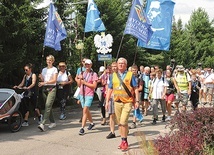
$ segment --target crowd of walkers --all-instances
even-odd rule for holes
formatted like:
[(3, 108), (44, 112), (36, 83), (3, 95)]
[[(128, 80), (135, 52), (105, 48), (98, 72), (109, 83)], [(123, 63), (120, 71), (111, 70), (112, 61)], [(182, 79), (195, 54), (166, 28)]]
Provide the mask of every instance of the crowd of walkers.
[[(193, 113), (197, 109), (199, 104), (211, 104), (214, 91), (214, 75), (213, 71), (210, 67), (202, 69), (200, 68), (187, 70), (181, 64), (174, 67), (168, 65), (164, 71), (158, 66), (151, 67), (147, 66), (140, 66), (138, 71), (138, 65), (133, 65), (128, 68), (126, 59), (121, 57), (117, 61), (106, 67), (102, 66), (99, 69), (98, 75), (92, 68), (92, 60), (85, 58), (82, 59), (82, 67), (78, 68), (75, 78), (77, 85), (77, 89), (74, 96), (82, 108), (81, 126), (79, 131), (79, 135), (85, 135), (85, 127), (88, 119), (89, 123), (88, 130), (91, 130), (95, 127), (90, 110), (95, 93), (97, 94), (100, 104), (101, 114), (102, 118), (101, 125), (106, 125), (108, 120), (110, 128), (110, 132), (106, 139), (115, 138), (115, 124), (117, 124), (120, 136), (121, 136), (121, 142), (117, 149), (128, 150), (128, 143), (127, 138), (129, 130), (137, 127), (137, 122), (141, 123), (148, 114), (148, 110), (152, 112), (153, 118), (150, 122), (154, 125), (157, 124), (158, 119), (158, 109), (161, 109), (162, 115), (161, 122), (170, 121), (172, 118), (172, 107), (176, 108), (176, 114), (183, 112), (187, 112), (187, 105), (191, 101)], [(46, 57), (47, 67), (43, 68), (42, 72), (39, 76), (39, 80), (38, 87), (42, 87), (42, 92), (45, 103), (44, 115), (42, 115), (35, 101), (38, 94), (35, 88), (36, 84), (36, 76), (32, 71), (32, 65), (28, 64), (24, 66), (25, 74), (22, 81), (18, 86), (14, 86), (14, 88), (21, 88), (26, 90), (23, 96), (22, 103), (24, 121), (22, 126), (28, 126), (29, 108), (29, 104), (31, 103), (38, 118), (38, 127), (41, 131), (45, 131), (45, 125), (48, 121), (50, 122), (49, 129), (56, 127), (56, 123), (53, 114), (52, 107), (56, 97), (57, 97), (60, 104), (60, 109), (61, 113), (59, 119), (63, 120), (66, 119), (66, 112), (65, 108), (69, 93), (69, 87), (74, 81), (70, 73), (66, 70), (66, 66), (65, 62), (60, 62), (57, 67), (53, 66), (54, 60), (54, 56), (50, 55)], [(128, 122), (131, 112), (133, 112), (132, 124), (128, 125)]]

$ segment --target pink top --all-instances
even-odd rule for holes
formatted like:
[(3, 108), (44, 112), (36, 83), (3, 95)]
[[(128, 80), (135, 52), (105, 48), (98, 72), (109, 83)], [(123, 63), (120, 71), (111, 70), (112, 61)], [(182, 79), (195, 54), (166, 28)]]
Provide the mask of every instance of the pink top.
[[(85, 81), (92, 84), (93, 82), (98, 80), (98, 78), (97, 73), (93, 72), (83, 72), (83, 77)], [(94, 93), (95, 89), (90, 88), (84, 85), (84, 92), (85, 96), (94, 96)], [(83, 95), (83, 85), (81, 85), (80, 88), (80, 95)]]

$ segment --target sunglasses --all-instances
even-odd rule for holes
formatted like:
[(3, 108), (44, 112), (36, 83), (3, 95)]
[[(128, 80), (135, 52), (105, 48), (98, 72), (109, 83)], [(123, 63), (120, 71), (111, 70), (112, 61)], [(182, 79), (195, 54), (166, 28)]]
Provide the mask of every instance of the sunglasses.
[(59, 66), (61, 68), (66, 66)]
[(29, 69), (24, 69), (25, 72), (29, 71)]

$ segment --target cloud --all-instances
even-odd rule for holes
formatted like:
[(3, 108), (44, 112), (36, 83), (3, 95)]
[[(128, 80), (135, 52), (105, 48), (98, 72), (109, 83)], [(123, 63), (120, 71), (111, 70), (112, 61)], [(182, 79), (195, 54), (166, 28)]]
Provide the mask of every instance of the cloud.
[(210, 18), (210, 20), (214, 19), (214, 10), (213, 8), (214, 4), (214, 0), (174, 0), (175, 4), (174, 13), (176, 21), (177, 21), (180, 17), (184, 25), (185, 24), (188, 22), (193, 11), (198, 9), (200, 7), (204, 9), (208, 14)]
[(39, 9), (49, 6), (49, 4), (50, 4), (52, 0), (43, 0), (43, 3), (41, 3), (35, 8), (38, 9)]

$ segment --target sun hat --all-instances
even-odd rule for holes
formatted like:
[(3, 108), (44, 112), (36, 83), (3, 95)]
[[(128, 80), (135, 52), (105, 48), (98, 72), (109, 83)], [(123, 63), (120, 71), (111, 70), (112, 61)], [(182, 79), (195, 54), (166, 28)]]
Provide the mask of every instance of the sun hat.
[(104, 72), (105, 71), (105, 67), (104, 66), (100, 66), (99, 71), (100, 72)]

